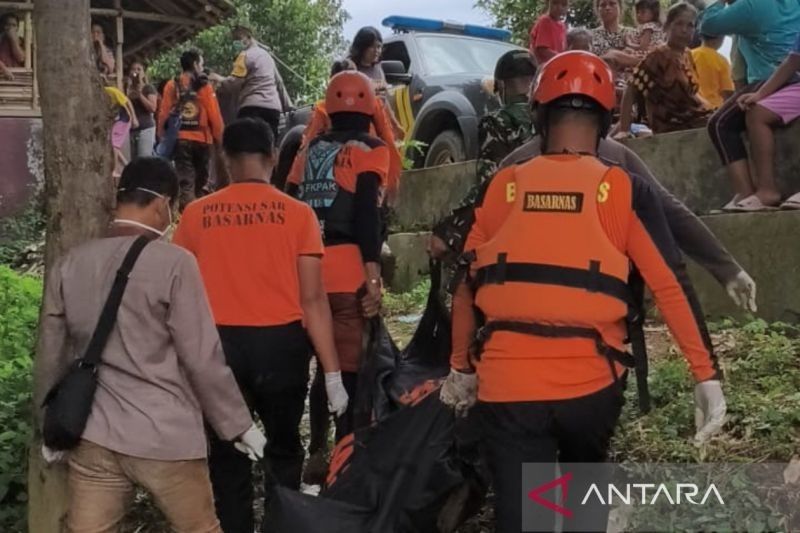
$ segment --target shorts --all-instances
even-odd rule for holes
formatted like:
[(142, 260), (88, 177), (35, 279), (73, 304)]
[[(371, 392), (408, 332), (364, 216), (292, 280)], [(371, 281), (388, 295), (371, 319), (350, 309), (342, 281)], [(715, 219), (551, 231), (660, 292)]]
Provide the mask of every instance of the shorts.
[(758, 105), (762, 106), (780, 117), (784, 125), (787, 125), (800, 116), (800, 83), (795, 83), (782, 88), (771, 95), (759, 101)]
[(121, 150), (127, 141), (132, 123), (118, 120), (113, 123), (110, 135), (113, 148)]

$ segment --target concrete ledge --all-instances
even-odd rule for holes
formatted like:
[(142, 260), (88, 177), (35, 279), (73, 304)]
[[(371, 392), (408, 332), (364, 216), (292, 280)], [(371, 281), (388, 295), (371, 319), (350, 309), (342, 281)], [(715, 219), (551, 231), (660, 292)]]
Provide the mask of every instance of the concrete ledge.
[(392, 231), (401, 232), (428, 230), (438, 220), (449, 213), (451, 209), (457, 206), (476, 182), (477, 177), (475, 161), (404, 172), (402, 177), (399, 196), (392, 226)]
[[(627, 145), (640, 156), (663, 185), (685, 203), (689, 208), (698, 213), (706, 213), (720, 208), (732, 198), (733, 194), (729, 179), (711, 142), (706, 128), (658, 135), (653, 137), (626, 141)], [(776, 149), (776, 176), (784, 194), (788, 195), (800, 191), (800, 121), (796, 121), (790, 128), (778, 130)]]
[[(800, 322), (800, 248), (797, 244), (797, 239), (800, 234), (800, 212), (775, 212), (769, 213), (735, 214), (702, 217), (704, 221), (756, 281), (758, 285), (758, 316), (769, 321)], [(393, 234), (388, 238), (395, 262), (393, 274), (388, 281), (390, 288), (399, 292), (410, 290), (428, 273), (428, 259), (426, 248), (429, 232)], [(734, 305), (723, 288), (712, 276), (687, 259), (690, 276), (706, 315), (715, 318), (731, 316), (742, 317), (742, 311)]]
[[(797, 241), (800, 234), (800, 212), (773, 212), (767, 213), (735, 214), (708, 216), (702, 219), (734, 256), (742, 266), (756, 281), (758, 286), (757, 301), (759, 309), (758, 316), (770, 321), (800, 322), (800, 248)], [(705, 313), (711, 317), (732, 316), (741, 316), (742, 312), (736, 308), (722, 287), (705, 271), (691, 263), (689, 271)]]

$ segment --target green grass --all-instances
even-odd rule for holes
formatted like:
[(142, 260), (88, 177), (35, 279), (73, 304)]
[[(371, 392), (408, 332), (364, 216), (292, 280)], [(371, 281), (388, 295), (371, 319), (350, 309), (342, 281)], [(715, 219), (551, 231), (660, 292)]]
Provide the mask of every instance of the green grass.
[(647, 416), (640, 416), (637, 410), (634, 380), (630, 380), (627, 404), (614, 446), (619, 460), (658, 462), (724, 461), (729, 462), (788, 462), (800, 449), (800, 344), (795, 327), (779, 323), (771, 324), (758, 320), (739, 326), (729, 321), (713, 325), (713, 330), (721, 365), (725, 375), (724, 387), (728, 408), (728, 419), (723, 434), (702, 447), (695, 447), (691, 439), (694, 431), (693, 414), (693, 382), (683, 359), (678, 356), (663, 356), (652, 361), (649, 381), (654, 408)]

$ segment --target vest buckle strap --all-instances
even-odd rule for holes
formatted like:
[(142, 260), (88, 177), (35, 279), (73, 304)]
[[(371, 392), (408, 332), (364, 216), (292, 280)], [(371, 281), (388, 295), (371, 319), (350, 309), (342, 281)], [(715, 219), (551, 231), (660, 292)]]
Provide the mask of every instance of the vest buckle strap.
[(499, 254), (497, 263), (485, 266), (478, 269), (475, 279), (475, 289), (485, 285), (501, 285), (508, 282), (534, 283), (561, 286), (580, 289), (595, 293), (601, 293), (620, 300), (630, 307), (634, 303), (627, 281), (602, 273), (599, 261), (592, 261), (588, 269), (533, 263), (520, 263), (506, 262), (507, 254)]

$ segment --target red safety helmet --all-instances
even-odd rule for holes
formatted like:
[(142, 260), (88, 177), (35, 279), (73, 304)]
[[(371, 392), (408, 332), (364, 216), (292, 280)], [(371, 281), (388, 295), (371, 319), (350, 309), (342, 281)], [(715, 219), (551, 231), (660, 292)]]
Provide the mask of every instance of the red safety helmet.
[(326, 92), (325, 107), (328, 115), (345, 112), (356, 113), (373, 116), (376, 108), (376, 100), (375, 91), (372, 81), (365, 75), (356, 71), (342, 71), (331, 78)]
[(532, 101), (537, 105), (545, 105), (565, 96), (584, 96), (590, 98), (608, 112), (614, 109), (616, 102), (616, 94), (612, 73), (608, 65), (602, 59), (595, 55), (584, 51), (570, 51), (558, 55), (550, 60), (541, 68), (535, 84)]

